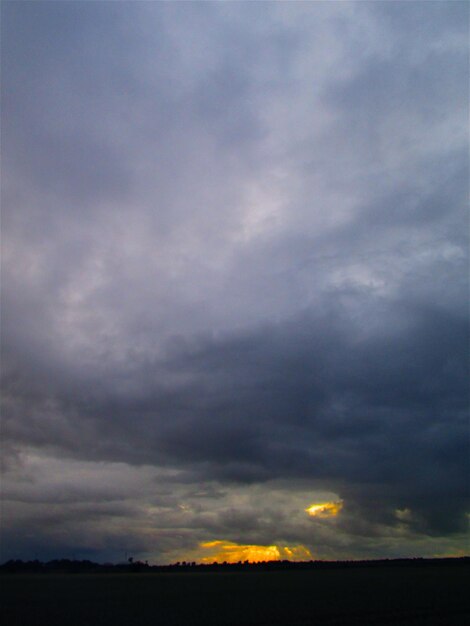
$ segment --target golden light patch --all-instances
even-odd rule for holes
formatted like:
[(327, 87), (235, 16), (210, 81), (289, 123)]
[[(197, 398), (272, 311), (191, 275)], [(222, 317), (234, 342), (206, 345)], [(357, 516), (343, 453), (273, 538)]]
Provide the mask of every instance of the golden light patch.
[(325, 518), (336, 517), (343, 507), (343, 501), (335, 501), (337, 502), (332, 502), (316, 503), (311, 505), (305, 510), (310, 516), (314, 517)]
[(297, 545), (295, 546), (286, 547), (279, 548), (282, 553), (282, 558), (292, 561), (303, 561), (312, 559), (312, 555), (309, 549), (302, 545)]
[(234, 563), (247, 561), (252, 562), (280, 560), (285, 559), (295, 561), (304, 560), (308, 560), (312, 558), (309, 549), (302, 545), (290, 546), (281, 546), (273, 545), (265, 546), (261, 545), (239, 544), (232, 542), (221, 540), (206, 542), (200, 544), (201, 549), (211, 552), (199, 559), (201, 563), (225, 562), (230, 563)]

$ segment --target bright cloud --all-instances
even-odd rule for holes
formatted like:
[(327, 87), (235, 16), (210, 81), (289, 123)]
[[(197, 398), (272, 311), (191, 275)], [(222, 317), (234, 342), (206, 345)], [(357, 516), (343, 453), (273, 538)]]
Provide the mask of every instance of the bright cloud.
[(246, 545), (220, 540), (200, 543), (200, 547), (205, 555), (199, 558), (201, 563), (223, 562), (234, 563), (247, 561), (252, 562), (279, 560), (285, 559), (295, 561), (310, 560), (312, 557), (310, 550), (304, 546), (300, 545), (287, 546), (273, 545)]
[(328, 502), (313, 504), (304, 510), (311, 516), (316, 517), (323, 518), (336, 517), (343, 507), (343, 501), (338, 501), (336, 502)]

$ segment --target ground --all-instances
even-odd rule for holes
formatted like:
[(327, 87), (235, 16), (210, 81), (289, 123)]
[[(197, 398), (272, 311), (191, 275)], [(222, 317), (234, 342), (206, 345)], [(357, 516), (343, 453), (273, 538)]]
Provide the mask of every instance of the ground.
[(1, 576), (2, 623), (11, 626), (107, 626), (115, 625), (138, 626), (150, 624), (157, 626), (254, 626), (361, 625), (376, 624), (462, 626), (470, 622), (469, 566), (428, 566), (419, 568), (383, 566), (371, 568), (358, 567), (303, 571), (159, 573), (155, 574), (16, 574)]

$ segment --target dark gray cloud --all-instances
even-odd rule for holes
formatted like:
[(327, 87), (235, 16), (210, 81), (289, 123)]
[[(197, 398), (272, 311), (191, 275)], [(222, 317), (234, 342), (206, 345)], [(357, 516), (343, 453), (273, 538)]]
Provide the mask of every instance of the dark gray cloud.
[[(4, 464), (5, 556), (77, 554), (120, 559), (122, 549), (166, 560), (196, 550), (199, 542), (219, 539), (244, 544), (304, 546), (325, 557), (458, 553), (468, 517), (468, 145), (468, 7), (463, 3), (203, 4), (7, 3), (2, 4), (2, 161), (2, 439)], [(334, 519), (308, 518), (305, 507), (321, 500), (343, 500), (343, 509)]]

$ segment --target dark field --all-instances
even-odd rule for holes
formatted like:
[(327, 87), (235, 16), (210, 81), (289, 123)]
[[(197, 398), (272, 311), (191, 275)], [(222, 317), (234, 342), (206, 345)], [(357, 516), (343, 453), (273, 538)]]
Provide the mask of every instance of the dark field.
[(343, 569), (301, 571), (131, 574), (28, 574), (4, 575), (0, 578), (2, 602), (1, 623), (8, 626), (143, 625), (181, 626), (204, 625), (284, 625), (288, 626), (353, 624), (357, 625), (378, 624), (465, 626), (470, 623), (470, 605), (469, 566), (429, 565), (419, 568), (382, 566), (373, 568), (352, 567)]

